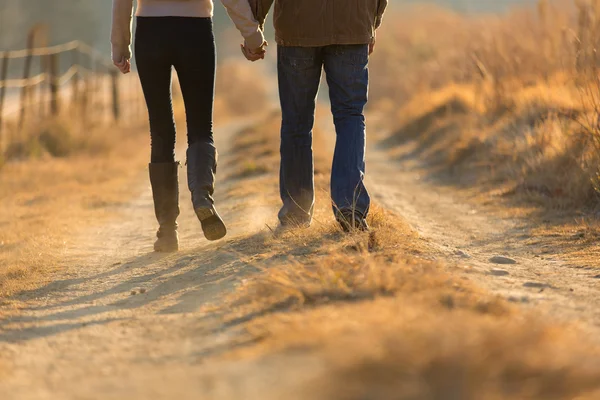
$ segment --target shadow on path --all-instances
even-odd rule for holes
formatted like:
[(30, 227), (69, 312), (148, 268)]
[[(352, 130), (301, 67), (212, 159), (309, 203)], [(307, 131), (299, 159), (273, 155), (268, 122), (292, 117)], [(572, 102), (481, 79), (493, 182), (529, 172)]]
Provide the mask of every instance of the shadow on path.
[[(92, 280), (98, 281), (98, 290), (49, 305), (26, 308), (21, 312), (25, 316), (11, 317), (0, 320), (0, 342), (21, 342), (54, 335), (93, 324), (102, 325), (121, 319), (119, 312), (160, 304), (165, 298), (170, 297), (166, 307), (151, 312), (155, 314), (174, 314), (195, 312), (205, 305), (219, 299), (224, 293), (228, 293), (240, 279), (259, 270), (249, 260), (255, 255), (263, 252), (266, 233), (261, 232), (251, 236), (234, 239), (223, 245), (210, 245), (202, 248), (170, 255), (147, 254), (135, 258), (102, 273), (84, 278), (69, 279), (53, 282), (39, 289), (22, 293), (21, 297), (36, 298), (71, 291), (78, 291), (77, 286)], [(136, 288), (147, 288), (145, 293), (132, 296), (131, 291)], [(264, 260), (260, 262), (262, 269), (270, 264)], [(115, 281), (107, 289), (106, 280)], [(111, 317), (106, 319), (105, 313), (110, 313)], [(42, 316), (31, 316), (38, 313)], [(130, 314), (125, 313), (123, 319)], [(118, 279), (123, 274), (123, 280)]]

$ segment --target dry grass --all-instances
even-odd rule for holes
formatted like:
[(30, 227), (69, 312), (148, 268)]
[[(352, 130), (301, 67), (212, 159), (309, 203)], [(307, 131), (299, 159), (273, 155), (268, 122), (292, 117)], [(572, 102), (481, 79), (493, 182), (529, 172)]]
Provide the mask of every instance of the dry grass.
[(518, 217), (531, 231), (539, 256), (556, 255), (573, 267), (596, 269), (600, 249), (598, 245), (600, 193), (600, 131), (598, 125), (600, 110), (600, 81), (598, 77), (598, 41), (600, 29), (600, 2), (539, 1), (536, 7), (518, 9), (505, 15), (464, 16), (436, 8), (420, 8), (401, 12), (397, 17), (402, 23), (385, 25), (379, 36), (379, 47), (372, 64), (374, 72), (372, 113), (380, 115), (388, 135), (380, 138), (392, 155), (404, 161), (410, 159), (437, 183), (459, 188), (462, 195), (485, 206), (486, 211), (497, 215)]
[[(482, 101), (500, 101), (515, 88), (551, 78), (558, 72), (572, 72), (576, 67), (578, 46), (574, 44), (578, 38), (577, 16), (570, 0), (550, 2), (540, 0), (537, 8), (517, 8), (506, 14), (500, 15), (474, 14), (464, 15), (434, 6), (422, 5), (402, 8), (390, 17), (395, 23), (384, 24), (378, 35), (378, 49), (373, 58), (372, 69), (377, 77), (372, 83), (373, 100), (387, 98), (402, 101), (412, 98), (414, 94), (442, 88), (451, 83), (476, 83), (482, 90), (493, 89), (487, 95), (482, 97)], [(595, 45), (592, 41), (584, 39), (580, 47), (587, 52)], [(598, 27), (591, 25), (579, 29), (590, 33)], [(585, 62), (592, 63), (588, 56)]]
[(31, 123), (20, 133), (12, 132), (14, 137), (10, 142), (5, 150), (3, 157), (4, 162), (21, 161), (33, 158), (55, 157), (60, 158), (78, 154), (83, 154), (95, 156), (101, 156), (110, 150), (112, 146), (108, 137), (104, 134), (104, 130), (111, 129), (111, 126), (91, 125), (85, 126), (79, 123), (74, 123), (70, 117), (61, 116)]
[(380, 35), (380, 51), (373, 63), (377, 78), (373, 83), (374, 110), (390, 115), (394, 134), (386, 143), (401, 153), (408, 149), (443, 172), (451, 171), (457, 183), (468, 186), (478, 185), (489, 193), (503, 193), (550, 210), (596, 209), (598, 204), (600, 137), (597, 121), (600, 87), (597, 75), (597, 34), (600, 30), (600, 3), (594, 2), (550, 2), (541, 0), (536, 8), (516, 10), (503, 16), (463, 16), (439, 9), (419, 9), (400, 13), (399, 18), (407, 22), (386, 26)]
[(533, 318), (527, 323), (515, 317), (491, 315), (468, 303), (450, 309), (432, 299), (428, 302), (407, 294), (392, 298), (379, 298), (373, 301), (350, 305), (332, 305), (286, 318), (275, 318), (258, 322), (255, 333), (265, 338), (265, 345), (280, 346), (286, 349), (318, 349), (324, 353), (331, 373), (307, 385), (306, 398), (317, 399), (511, 399), (550, 399), (597, 398), (599, 373), (597, 356), (589, 354), (586, 347), (565, 329), (547, 326)]
[[(595, 398), (600, 387), (600, 354), (581, 339), (581, 333), (568, 326), (553, 326), (532, 315), (524, 315), (503, 300), (483, 292), (442, 265), (411, 256), (397, 245), (406, 241), (402, 221), (385, 214), (384, 225), (375, 224), (375, 232), (379, 236), (377, 250), (371, 249), (369, 235), (342, 236), (331, 224), (325, 231), (319, 229), (291, 233), (280, 241), (266, 239), (267, 248), (282, 262), (243, 282), (227, 304), (226, 320), (231, 324), (242, 323), (255, 345), (232, 352), (227, 359), (262, 358), (274, 353), (301, 351), (323, 359), (329, 372), (314, 382), (307, 382), (299, 398), (324, 399), (512, 399), (516, 398), (547, 399)], [(289, 255), (290, 249), (306, 248), (306, 252)]]
[(323, 358), (329, 372), (314, 382), (308, 382), (299, 398), (324, 399), (515, 399), (568, 399), (587, 394), (591, 400), (600, 393), (600, 355), (594, 347), (581, 340), (582, 334), (571, 327), (551, 325), (532, 315), (525, 315), (502, 299), (483, 292), (448, 267), (414, 256), (427, 250), (401, 219), (380, 210), (373, 215), (371, 234), (342, 235), (332, 223), (309, 230), (293, 231), (280, 238), (266, 238), (264, 244), (270, 253), (268, 258), (277, 258), (279, 263), (244, 281), (227, 303), (226, 321), (230, 324), (244, 323), (244, 328), (253, 339), (254, 346), (237, 350), (226, 356), (231, 360), (266, 357), (271, 354), (301, 351)]
[[(397, 217), (378, 211), (374, 216), (379, 222), (371, 221), (374, 229), (371, 234), (341, 235), (333, 224), (317, 229), (291, 232), (284, 237), (265, 240), (272, 258), (280, 258), (280, 263), (243, 282), (227, 303), (226, 321), (232, 324), (245, 322), (244, 328), (253, 339), (254, 346), (234, 351), (227, 358), (237, 360), (241, 357), (259, 358), (275, 353), (293, 352), (298, 349), (324, 359), (329, 372), (316, 382), (308, 382), (300, 398), (323, 399), (512, 399), (517, 398), (568, 399), (585, 394), (593, 397), (600, 388), (600, 355), (581, 339), (581, 334), (565, 326), (553, 326), (532, 315), (524, 315), (500, 298), (485, 293), (447, 267), (411, 255), (421, 252), (419, 241)], [(302, 247), (306, 252), (289, 252)]]
[[(316, 167), (322, 171), (316, 178), (318, 190), (315, 224), (309, 229), (298, 229), (276, 234), (267, 231), (252, 250), (258, 253), (251, 259), (261, 272), (241, 282), (237, 289), (226, 301), (222, 310), (229, 326), (242, 326), (252, 346), (238, 348), (226, 355), (227, 359), (239, 361), (242, 357), (267, 361), (272, 355), (300, 352), (319, 358), (329, 372), (314, 381), (306, 382), (294, 398), (330, 399), (549, 399), (596, 398), (600, 393), (600, 355), (594, 347), (581, 340), (581, 333), (573, 327), (552, 325), (533, 315), (525, 314), (502, 299), (480, 290), (468, 278), (451, 267), (427, 259), (428, 248), (403, 220), (378, 207), (370, 214), (371, 233), (343, 234), (331, 218), (327, 192), (328, 155), (319, 150)], [(257, 129), (250, 129), (239, 136), (235, 144), (253, 155), (260, 150), (273, 150), (277, 129), (277, 119), (273, 117)], [(274, 183), (274, 173), (241, 179), (238, 190), (247, 191)], [(244, 165), (241, 157), (237, 165)]]
[[(461, 178), (461, 183), (470, 185), (477, 183), (496, 193), (500, 188), (524, 195), (529, 195), (529, 199), (549, 208), (569, 209), (595, 206), (597, 202), (596, 181), (598, 154), (590, 136), (581, 131), (580, 125), (574, 118), (581, 114), (580, 110), (544, 98), (546, 89), (514, 93), (520, 104), (510, 112), (500, 114), (478, 110), (467, 87), (450, 87), (429, 98), (417, 97), (398, 118), (399, 128), (387, 142), (391, 145), (400, 145), (416, 141), (415, 151), (423, 159), (447, 171), (449, 166), (455, 175)], [(417, 104), (421, 111), (415, 111)]]

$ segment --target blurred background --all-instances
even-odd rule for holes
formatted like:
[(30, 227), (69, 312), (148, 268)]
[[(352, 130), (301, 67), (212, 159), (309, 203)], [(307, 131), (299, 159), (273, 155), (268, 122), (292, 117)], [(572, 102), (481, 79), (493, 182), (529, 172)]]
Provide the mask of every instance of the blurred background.
[[(371, 63), (370, 111), (385, 115), (390, 130), (403, 126), (441, 105), (461, 114), (462, 129), (449, 137), (448, 158), (467, 155), (488, 160), (491, 148), (499, 158), (493, 166), (503, 165), (505, 156), (516, 153), (513, 147), (499, 152), (498, 137), (506, 137), (502, 143), (508, 147), (521, 143), (529, 153), (541, 146), (554, 152), (557, 145), (569, 154), (576, 149), (579, 159), (566, 169), (584, 170), (576, 191), (578, 200), (595, 201), (595, 186), (590, 190), (590, 178), (596, 186), (597, 170), (590, 167), (596, 159), (597, 129), (596, 119), (598, 79), (595, 72), (600, 61), (596, 51), (600, 36), (600, 3), (596, 0), (392, 0), (378, 35), (378, 44)], [(4, 110), (0, 104), (0, 160), (29, 158), (31, 137), (38, 138), (40, 121), (46, 123), (48, 115), (63, 118), (68, 110), (68, 125), (77, 120), (86, 126), (118, 120), (125, 122), (144, 119), (144, 107), (136, 76), (118, 77), (110, 61), (111, 0), (0, 0), (0, 50), (26, 50), (31, 29), (35, 25), (42, 34), (34, 35), (33, 47), (60, 45), (77, 39), (78, 44), (56, 52), (55, 58), (44, 55), (12, 54), (4, 71), (6, 75)], [(239, 52), (240, 36), (217, 0), (214, 19), (218, 46), (220, 72), (217, 76), (216, 119), (274, 107), (277, 103), (275, 72), (275, 49), (271, 20), (266, 23), (266, 35), (271, 44), (266, 62), (248, 64)], [(489, 125), (501, 117), (511, 116), (521, 122), (521, 114), (530, 115), (526, 129), (504, 130), (500, 136)], [(562, 140), (572, 141), (572, 131), (578, 131), (585, 127), (587, 145), (568, 150)], [(532, 151), (530, 133), (532, 127), (540, 141)], [(566, 120), (561, 115), (551, 120), (558, 108), (564, 115), (577, 117), (577, 121)], [(319, 96), (326, 101), (327, 91), (325, 82)], [(548, 129), (552, 131), (553, 139), (546, 143)], [(483, 129), (465, 129), (483, 123)], [(425, 134), (426, 127), (419, 127), (420, 138)], [(543, 180), (555, 181), (555, 173)], [(514, 166), (509, 166), (510, 174), (516, 175)], [(434, 113), (436, 124), (443, 123)], [(561, 174), (571, 183), (570, 175)], [(245, 101), (253, 95), (253, 103)]]
[[(42, 21), (48, 24), (50, 28), (50, 44), (57, 44), (76, 39), (81, 40), (96, 48), (100, 49), (107, 54), (110, 50), (109, 43), (112, 1), (107, 0), (0, 0), (0, 49), (6, 49), (10, 50), (24, 48), (26, 44), (25, 30), (29, 26)], [(429, 1), (413, 0), (392, 0), (392, 7), (418, 3), (425, 3), (441, 5), (462, 12), (502, 11), (511, 6), (532, 3), (536, 0), (433, 0)], [(231, 28), (231, 24), (222, 5), (217, 0), (215, 10), (215, 25), (218, 37), (222, 38), (225, 31)], [(223, 49), (227, 54), (228, 45)], [(236, 51), (238, 46), (232, 46)]]

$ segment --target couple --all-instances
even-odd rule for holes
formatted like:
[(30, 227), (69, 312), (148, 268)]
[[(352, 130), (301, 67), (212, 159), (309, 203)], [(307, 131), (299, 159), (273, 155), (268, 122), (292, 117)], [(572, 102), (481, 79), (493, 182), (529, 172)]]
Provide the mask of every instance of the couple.
[[(280, 190), (283, 206), (279, 213), (281, 227), (310, 224), (314, 205), (314, 188), (312, 140), (316, 101), (322, 69), (326, 72), (337, 136), (331, 180), (331, 194), (336, 218), (346, 232), (353, 229), (368, 230), (366, 219), (371, 200), (364, 185), (366, 133), (364, 111), (368, 90), (368, 62), (375, 45), (375, 33), (381, 22), (388, 0), (221, 0), (245, 40), (241, 51), (250, 62), (264, 58), (267, 44), (262, 33), (267, 13), (275, 1), (274, 21), (278, 48), (278, 77), (282, 112)], [(172, 106), (171, 87), (172, 67), (177, 71), (185, 104), (188, 132), (187, 171), (193, 206), (207, 240), (217, 240), (226, 236), (226, 226), (216, 210), (213, 197), (217, 164), (217, 151), (214, 145), (212, 120), (216, 66), (215, 43), (212, 24), (213, 0), (137, 0), (137, 29), (135, 35), (135, 58), (149, 114), (151, 137), (151, 161), (149, 169), (156, 216), (160, 226), (154, 248), (159, 252), (178, 251), (177, 218), (179, 214), (178, 164), (175, 160), (175, 125)], [(114, 63), (122, 73), (130, 72), (133, 0), (113, 0), (112, 50)]]

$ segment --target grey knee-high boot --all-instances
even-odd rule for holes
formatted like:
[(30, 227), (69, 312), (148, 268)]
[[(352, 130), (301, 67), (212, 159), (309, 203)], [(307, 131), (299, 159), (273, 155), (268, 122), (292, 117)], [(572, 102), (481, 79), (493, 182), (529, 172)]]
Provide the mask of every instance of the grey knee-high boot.
[(198, 142), (193, 144), (188, 148), (187, 153), (188, 186), (192, 196), (192, 201), (195, 212), (201, 223), (204, 234), (207, 239), (212, 241), (221, 239), (225, 236), (227, 232), (225, 224), (215, 209), (213, 196), (215, 185), (215, 178), (217, 166), (217, 150), (213, 144), (204, 142)]
[(155, 252), (174, 252), (178, 250), (178, 246), (177, 219), (180, 212), (179, 203), (178, 169), (180, 166), (179, 162), (173, 163), (153, 163), (149, 164), (149, 171), (154, 203), (156, 217), (159, 224), (159, 228), (157, 232), (157, 239), (154, 245)]

